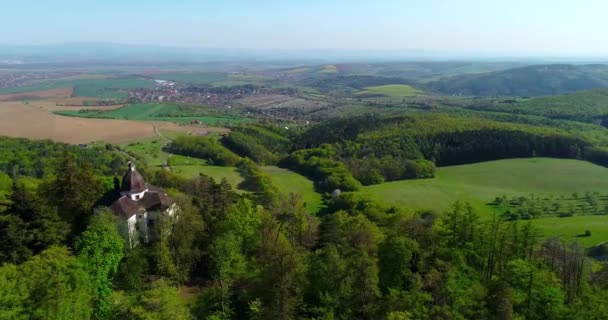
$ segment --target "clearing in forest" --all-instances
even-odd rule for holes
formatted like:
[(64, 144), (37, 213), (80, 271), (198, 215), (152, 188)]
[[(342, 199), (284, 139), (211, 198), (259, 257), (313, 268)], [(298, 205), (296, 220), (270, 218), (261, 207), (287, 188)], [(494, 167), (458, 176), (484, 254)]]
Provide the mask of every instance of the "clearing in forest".
[(364, 97), (365, 96), (375, 96), (380, 95), (397, 98), (400, 97), (411, 97), (423, 94), (425, 93), (408, 85), (398, 84), (393, 84), (391, 85), (374, 86), (363, 88), (366, 90), (360, 91), (355, 93), (356, 96)]
[(266, 166), (261, 169), (270, 176), (275, 184), (281, 192), (298, 194), (302, 196), (302, 200), (306, 203), (306, 207), (312, 212), (314, 213), (318, 212), (322, 204), (322, 199), (321, 195), (315, 191), (313, 182), (307, 178), (299, 174), (289, 170), (276, 167), (277, 166)]

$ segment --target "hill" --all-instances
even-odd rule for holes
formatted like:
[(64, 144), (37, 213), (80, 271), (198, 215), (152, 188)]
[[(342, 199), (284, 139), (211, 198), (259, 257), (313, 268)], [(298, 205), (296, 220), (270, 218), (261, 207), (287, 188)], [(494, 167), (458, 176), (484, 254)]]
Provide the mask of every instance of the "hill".
[(532, 115), (536, 115), (554, 119), (562, 119), (587, 122), (601, 122), (608, 117), (608, 89), (596, 89), (563, 95), (514, 100), (510, 99), (504, 99), (491, 104), (486, 103), (473, 105), (468, 108), (480, 110)]
[[(608, 229), (604, 215), (608, 199), (605, 195), (608, 188), (608, 169), (584, 161), (544, 158), (531, 158), (529, 159), (513, 159), (439, 168), (434, 179), (397, 181), (364, 187), (360, 192), (371, 199), (391, 205), (407, 207), (417, 210), (433, 209), (442, 212), (449, 210), (456, 201), (460, 200), (469, 202), (480, 213), (487, 215), (494, 213), (502, 214), (507, 211), (518, 212), (523, 210), (524, 205), (497, 206), (493, 203), (497, 197), (505, 197), (511, 201), (525, 201), (526, 210), (543, 209), (544, 215), (532, 220), (545, 236), (551, 235), (569, 237), (579, 236), (586, 230), (592, 230), (595, 235), (591, 238), (585, 238), (583, 244), (587, 247), (608, 239)], [(590, 200), (597, 201), (597, 208), (588, 204)], [(556, 207), (555, 213), (547, 214)]]
[(428, 83), (426, 89), (452, 95), (491, 96), (534, 96), (553, 95), (600, 88), (608, 88), (608, 65), (577, 65), (556, 64), (552, 65), (537, 65), (486, 73), (455, 76)]

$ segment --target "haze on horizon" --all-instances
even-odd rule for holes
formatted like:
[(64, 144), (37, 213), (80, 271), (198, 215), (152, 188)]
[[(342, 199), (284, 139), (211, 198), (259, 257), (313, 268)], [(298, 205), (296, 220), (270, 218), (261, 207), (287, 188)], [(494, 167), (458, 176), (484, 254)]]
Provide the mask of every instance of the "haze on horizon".
[(318, 49), (413, 50), (508, 55), (587, 56), (600, 57), (608, 55), (608, 42), (604, 41), (608, 28), (604, 15), (608, 10), (608, 2), (601, 0), (534, 0), (489, 1), (477, 0), (429, 0), (425, 1), (393, 0), (362, 1), (352, 0), (312, 0), (308, 1), (242, 0), (205, 1), (185, 0), (174, 3), (168, 1), (144, 0), (125, 1), (111, 0), (93, 2), (73, 0), (42, 1), (22, 0), (3, 4), (0, 14), (0, 45), (33, 45), (67, 43), (113, 43), (212, 48), (287, 49)]

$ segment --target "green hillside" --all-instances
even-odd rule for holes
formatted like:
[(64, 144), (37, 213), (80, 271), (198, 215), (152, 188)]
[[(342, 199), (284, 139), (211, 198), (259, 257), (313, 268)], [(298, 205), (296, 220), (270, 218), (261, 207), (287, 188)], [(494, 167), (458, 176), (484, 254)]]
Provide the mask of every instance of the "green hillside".
[[(416, 209), (430, 209), (443, 210), (448, 209), (456, 200), (461, 199), (474, 202), (478, 206), (484, 206), (492, 201), (498, 196), (528, 196), (532, 194), (542, 197), (547, 196), (569, 196), (573, 193), (598, 192), (602, 194), (608, 193), (608, 169), (584, 161), (560, 159), (539, 158), (529, 159), (511, 159), (439, 168), (434, 179), (399, 181), (364, 187), (361, 192), (366, 195), (393, 205), (402, 205)], [(488, 206), (485, 211), (489, 210)]]
[(491, 104), (485, 104), (478, 109), (512, 113), (536, 115), (557, 119), (564, 119), (589, 122), (593, 121), (602, 120), (608, 116), (608, 89), (598, 89), (556, 96), (540, 97), (530, 99), (512, 100), (504, 100)]
[[(531, 220), (546, 237), (557, 236), (568, 238), (577, 237), (586, 248), (608, 239), (608, 219), (606, 209), (608, 205), (608, 169), (584, 161), (543, 158), (532, 159), (512, 159), (441, 168), (439, 168), (435, 179), (400, 181), (365, 187), (359, 192), (373, 199), (391, 205), (408, 207), (417, 210), (433, 209), (442, 212), (448, 211), (457, 200), (469, 202), (476, 211), (487, 217), (492, 213), (503, 214), (507, 209), (502, 206), (490, 205), (498, 197), (506, 196), (507, 199), (519, 199), (524, 196), (526, 205), (550, 213), (554, 206), (559, 207), (557, 215), (543, 216)], [(586, 230), (592, 231), (592, 237), (580, 237)], [(558, 215), (569, 215), (570, 210), (574, 216), (560, 217)], [(518, 211), (521, 207), (513, 206), (512, 211)], [(594, 206), (589, 205), (589, 201), (598, 203)]]
[(608, 87), (608, 65), (577, 65), (555, 64), (553, 65), (538, 65), (480, 74), (462, 75), (446, 78), (428, 83), (427, 89), (448, 94), (480, 96), (533, 96), (552, 95)]

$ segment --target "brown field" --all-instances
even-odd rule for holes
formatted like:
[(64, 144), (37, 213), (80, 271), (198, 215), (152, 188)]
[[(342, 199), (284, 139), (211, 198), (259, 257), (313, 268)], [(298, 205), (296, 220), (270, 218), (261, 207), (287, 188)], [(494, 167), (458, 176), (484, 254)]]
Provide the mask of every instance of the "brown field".
[(41, 91), (37, 91), (22, 93), (8, 94), (4, 94), (0, 95), (0, 101), (10, 101), (27, 100), (31, 100), (47, 98), (70, 98), (73, 92), (73, 87), (66, 87), (64, 88), (60, 88), (48, 90)]
[[(37, 139), (47, 139), (74, 144), (98, 141), (113, 143), (125, 143), (155, 136), (154, 126), (157, 125), (159, 129), (170, 131), (190, 132), (200, 130), (200, 128), (187, 126), (180, 126), (176, 124), (167, 122), (160, 122), (156, 123), (139, 121), (103, 119), (92, 119), (61, 116), (53, 114), (50, 110), (55, 106), (54, 102), (47, 101), (45, 102), (33, 102), (26, 104), (19, 102), (0, 102), (0, 136), (7, 136)], [(222, 128), (207, 128), (204, 130), (211, 131), (225, 132), (229, 130)]]

